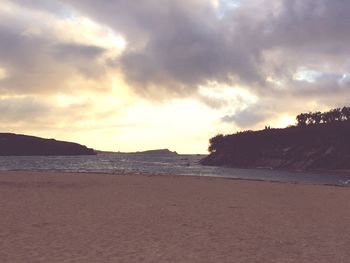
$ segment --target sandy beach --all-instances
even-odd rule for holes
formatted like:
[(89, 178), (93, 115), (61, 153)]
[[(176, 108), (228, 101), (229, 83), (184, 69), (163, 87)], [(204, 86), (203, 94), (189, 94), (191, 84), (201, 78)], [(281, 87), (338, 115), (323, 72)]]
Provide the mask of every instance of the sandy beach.
[(39, 173), (19, 172), (0, 172), (0, 263), (29, 262), (209, 262), (338, 262), (350, 262), (350, 189), (341, 187), (232, 180), (219, 178), (211, 178), (168, 176), (120, 176), (85, 174)]

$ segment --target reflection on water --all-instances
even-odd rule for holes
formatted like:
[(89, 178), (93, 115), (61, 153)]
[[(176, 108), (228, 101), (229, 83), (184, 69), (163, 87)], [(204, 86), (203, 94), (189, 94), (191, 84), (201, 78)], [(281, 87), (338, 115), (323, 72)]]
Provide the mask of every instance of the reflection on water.
[(90, 172), (114, 174), (160, 174), (203, 176), (224, 177), (238, 179), (261, 180), (287, 182), (300, 182), (320, 184), (332, 184), (337, 185), (350, 186), (350, 175), (343, 175), (331, 172), (318, 174), (305, 172), (296, 172), (256, 169), (242, 169), (222, 167), (214, 167), (202, 166), (198, 164), (199, 160), (203, 157), (194, 155), (181, 155), (175, 156), (135, 154), (129, 154), (110, 153), (106, 154), (100, 154), (93, 156), (41, 156), (19, 157), (0, 157), (0, 170), (7, 171), (11, 170), (32, 171), (50, 171), (73, 172)]

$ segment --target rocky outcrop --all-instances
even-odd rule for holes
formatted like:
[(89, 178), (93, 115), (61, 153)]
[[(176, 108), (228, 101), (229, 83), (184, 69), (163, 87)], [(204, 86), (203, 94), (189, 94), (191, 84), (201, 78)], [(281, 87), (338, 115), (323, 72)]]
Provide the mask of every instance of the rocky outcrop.
[(345, 122), (314, 125), (306, 127), (291, 127), (283, 129), (268, 129), (260, 131), (251, 131), (225, 136), (217, 136), (211, 139), (211, 143), (210, 147), (211, 153), (201, 161), (202, 164), (207, 165), (238, 167), (262, 167), (267, 168), (307, 170), (312, 169), (343, 170), (350, 170), (350, 122)]
[(32, 136), (20, 135), (8, 133), (0, 133), (0, 156), (17, 156), (50, 155), (89, 155), (93, 155), (95, 154), (94, 150), (82, 145), (75, 143), (53, 140), (55, 139), (45, 139), (37, 137)]

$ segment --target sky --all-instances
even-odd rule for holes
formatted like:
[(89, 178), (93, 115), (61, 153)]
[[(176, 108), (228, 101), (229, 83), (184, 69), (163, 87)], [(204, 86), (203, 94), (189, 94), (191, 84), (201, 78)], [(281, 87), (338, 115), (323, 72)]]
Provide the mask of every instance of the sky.
[(350, 96), (350, 0), (140, 0), (136, 1), (120, 0), (0, 0), (0, 131), (18, 133), (78, 142), (98, 150), (121, 151), (133, 151), (166, 148), (183, 153), (206, 153), (209, 138), (219, 133), (228, 134), (250, 129), (262, 129), (267, 125), (278, 128), (294, 124), (297, 113), (349, 106)]

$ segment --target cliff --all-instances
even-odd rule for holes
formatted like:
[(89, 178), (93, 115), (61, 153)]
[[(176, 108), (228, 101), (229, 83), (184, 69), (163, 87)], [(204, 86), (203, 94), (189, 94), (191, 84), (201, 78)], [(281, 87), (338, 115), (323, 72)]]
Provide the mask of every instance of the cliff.
[(320, 124), (303, 127), (291, 127), (283, 129), (267, 129), (259, 131), (249, 131), (225, 136), (219, 135), (210, 140), (210, 154), (205, 158), (201, 160), (201, 164), (208, 165), (238, 167), (256, 167), (296, 169), (304, 169), (302, 170), (314, 169), (343, 170), (350, 169), (350, 121)]
[(93, 155), (95, 154), (94, 150), (82, 145), (75, 143), (53, 140), (55, 139), (45, 139), (37, 137), (24, 135), (20, 135), (8, 133), (0, 133), (0, 156), (21, 156), (44, 155)]

